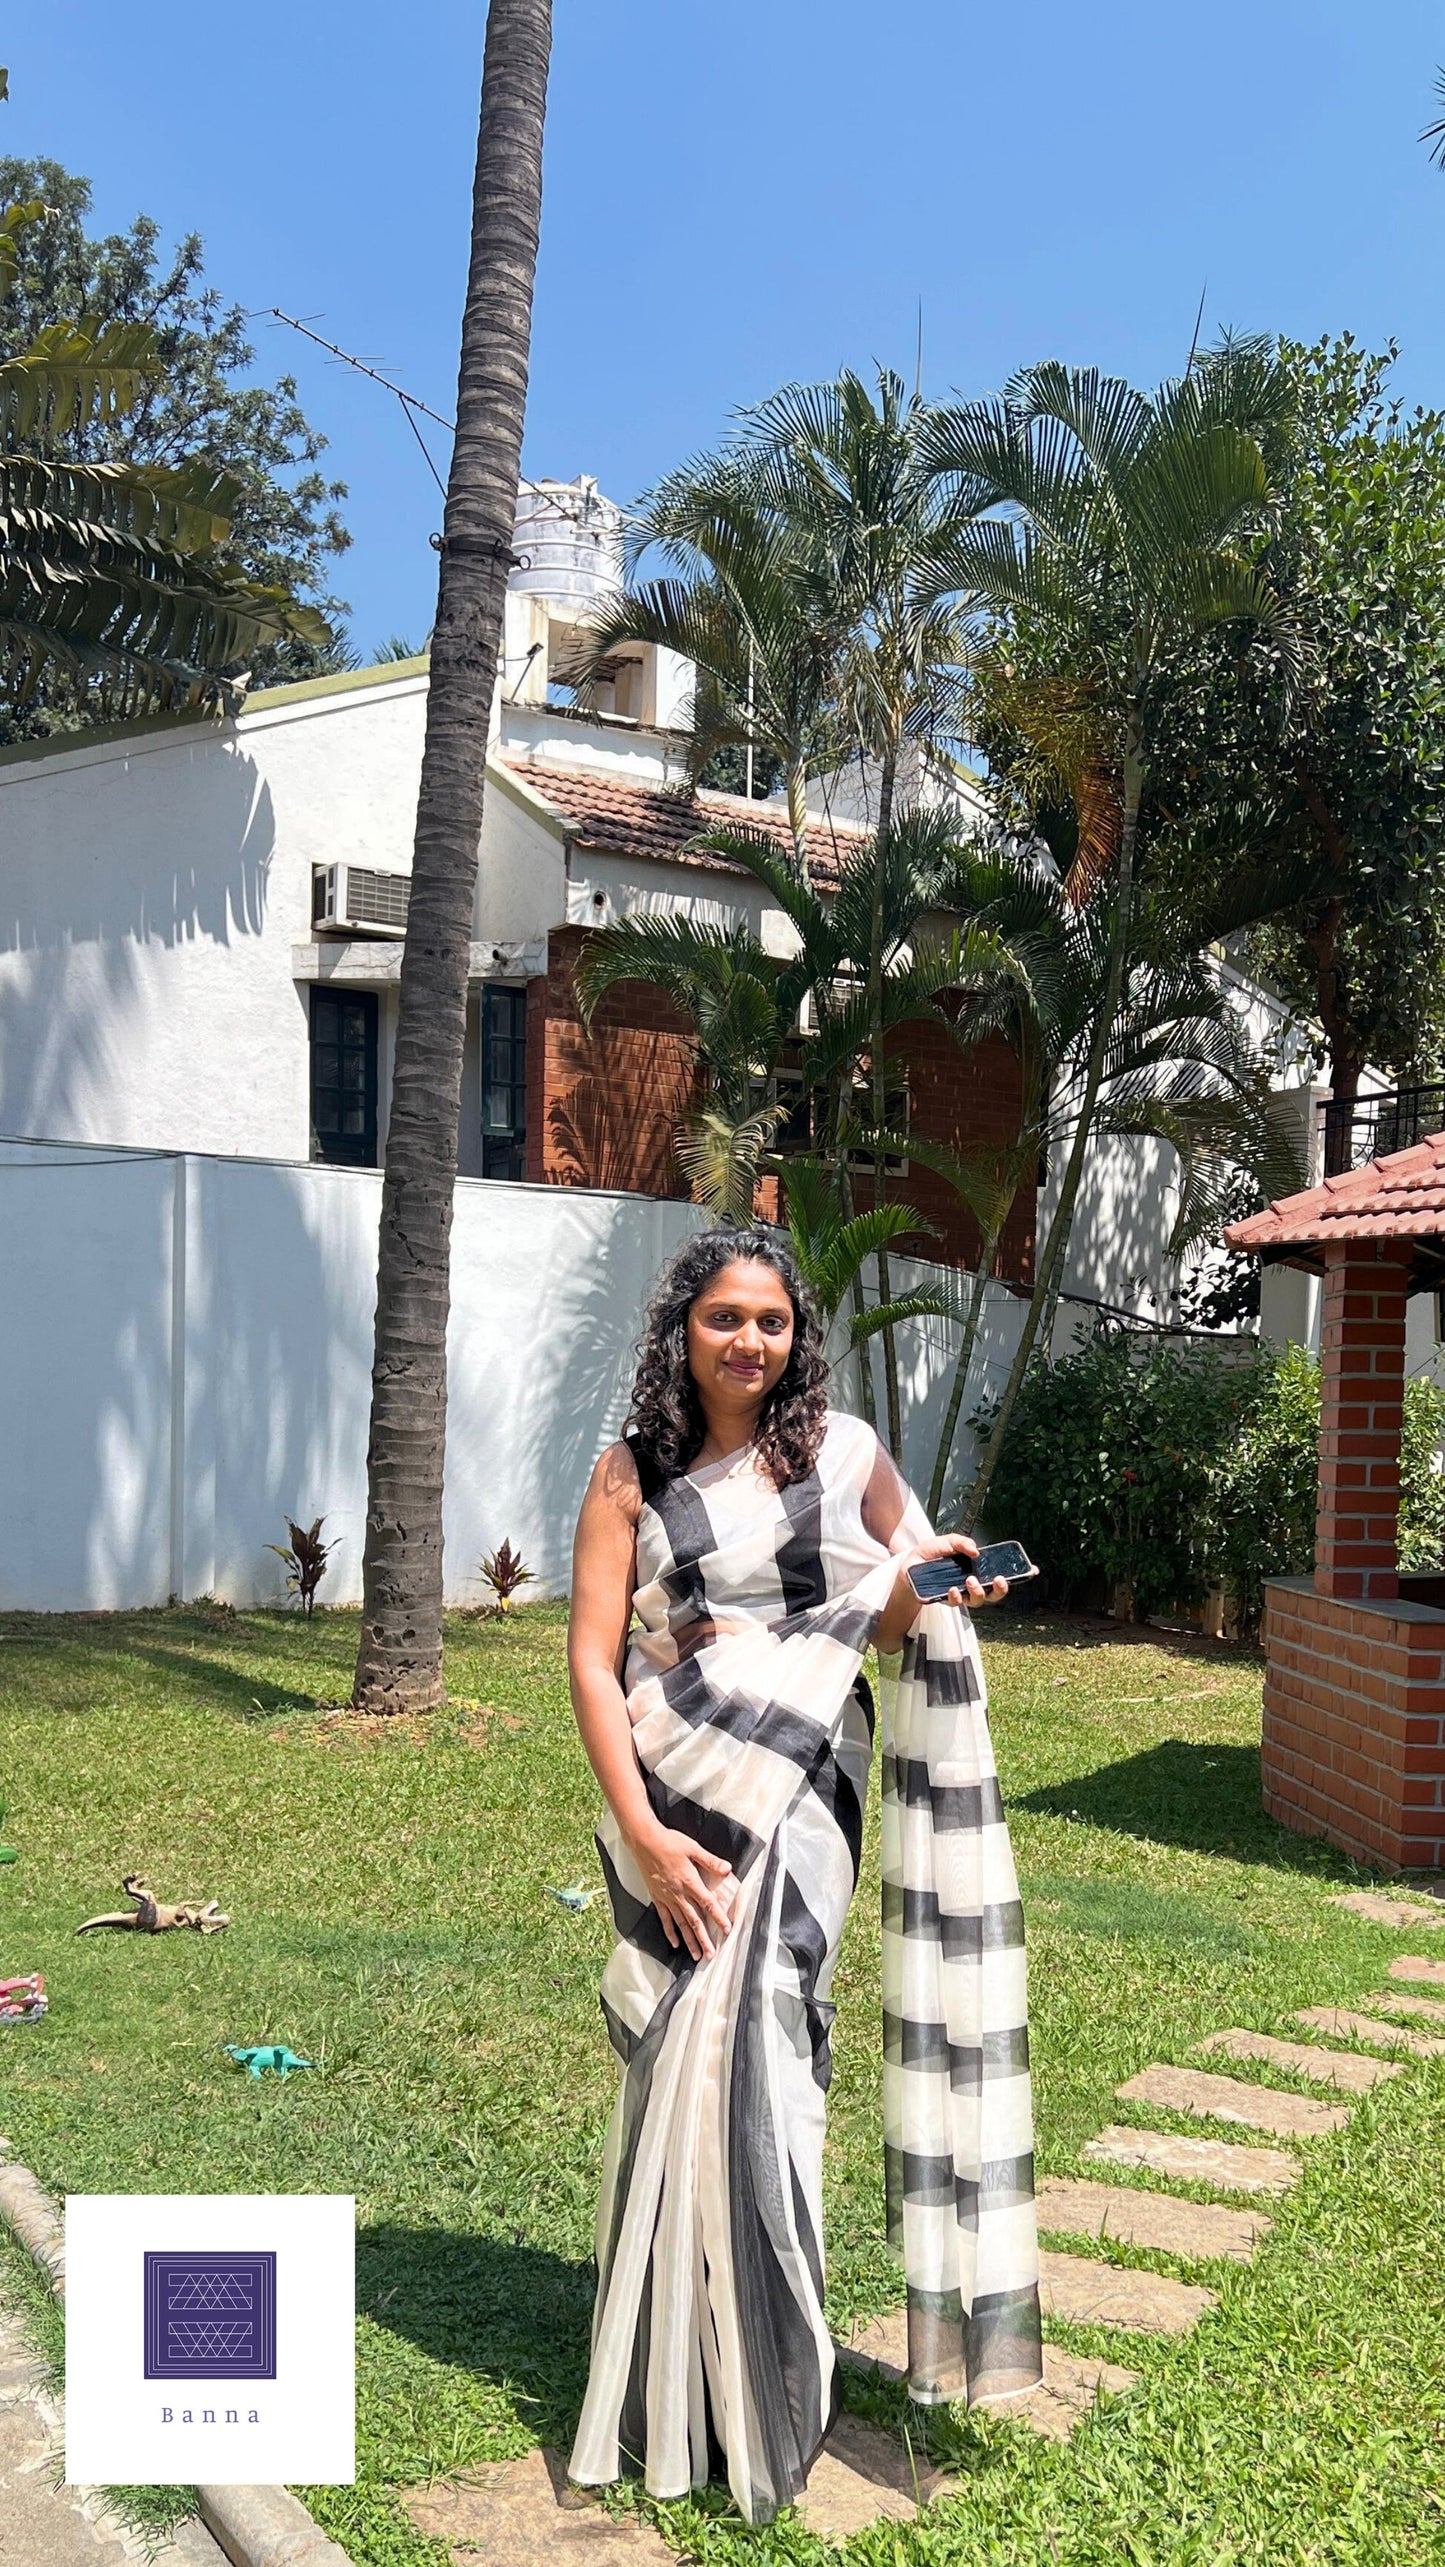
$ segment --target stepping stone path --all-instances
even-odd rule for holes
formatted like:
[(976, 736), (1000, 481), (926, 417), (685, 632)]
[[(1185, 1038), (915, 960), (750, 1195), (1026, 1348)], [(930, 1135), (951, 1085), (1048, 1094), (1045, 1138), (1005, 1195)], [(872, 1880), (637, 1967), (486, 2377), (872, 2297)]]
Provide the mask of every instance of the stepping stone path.
[(1133, 2332), (1180, 2334), (1189, 2332), (1202, 2316), (1218, 2304), (1217, 2293), (1144, 2270), (1121, 2268), (1085, 2257), (1040, 2250), (1040, 2303), (1043, 2314), (1076, 2323), (1112, 2325)]
[(1383, 2007), (1445, 2025), (1445, 2002), (1403, 1992), (1395, 1987), (1378, 1992), (1362, 2001), (1368, 2006), (1377, 2009)]
[(450, 2545), (467, 2567), (551, 2567), (552, 2560), (598, 2567), (676, 2567), (676, 2555), (650, 2524), (633, 2515), (611, 2517), (596, 2497), (569, 2484), (561, 2454), (535, 2448), (518, 2460), (484, 2465), (463, 2479), (406, 2490), (400, 2501), (417, 2530)]
[(1265, 2214), (1211, 2205), (1202, 2205), (1125, 2186), (1070, 2178), (1044, 2177), (1036, 2187), (1039, 2225), (1046, 2230), (1133, 2244), (1200, 2259), (1220, 2257), (1248, 2263), (1259, 2240), (1273, 2224)]
[(932, 2466), (922, 2452), (911, 2454), (898, 2438), (846, 2412), (839, 2417), (798, 2503), (798, 2513), (811, 2532), (835, 2541), (845, 2540), (878, 2520), (909, 2521), (949, 2483), (944, 2473)]
[(1286, 2041), (1248, 2030), (1235, 2028), (1214, 2034), (1194, 2046), (1201, 2052), (1221, 2053), (1239, 2060), (1258, 2060), (1351, 2093), (1363, 2093), (1382, 2080), (1402, 2073), (1399, 2064), (1353, 2057), (1348, 2054), (1327, 2052), (1313, 2045)]
[(1371, 1922), (1397, 1930), (1437, 1930), (1445, 1925), (1445, 1904), (1433, 1910), (1414, 1900), (1404, 1900), (1381, 1893), (1360, 1891), (1332, 1895), (1329, 1902)]
[[(1179, 2180), (1206, 2184), (1223, 2191), (1276, 2194), (1286, 2192), (1299, 2180), (1299, 2160), (1287, 2152), (1111, 2124), (1083, 2146), (1084, 2157), (1125, 2167), (1140, 2167)], [(1152, 2197), (1124, 2195), (1124, 2199)]]
[(1334, 2106), (1281, 2090), (1246, 2084), (1225, 2075), (1165, 2065), (1151, 2065), (1116, 2089), (1118, 2100), (1143, 2102), (1264, 2131), (1280, 2137), (1315, 2137), (1342, 2127), (1349, 2118), (1348, 2106)]
[(1391, 2049), (1402, 2048), (1415, 2057), (1427, 2058), (1445, 2053), (1445, 2039), (1433, 2037), (1373, 2018), (1365, 2014), (1332, 2007), (1315, 2007), (1298, 2011), (1293, 2019), (1305, 2027), (1327, 2033), (1339, 2038), (1353, 2038), (1372, 2048)]
[[(415, 2527), (450, 2545), (459, 2567), (525, 2567), (574, 2560), (599, 2567), (668, 2567), (675, 2555), (653, 2527), (631, 2514), (615, 2520), (592, 2495), (569, 2487), (559, 2454), (535, 2451), (460, 2480), (412, 2490), (401, 2499)], [(1039, 2223), (1044, 2232), (1170, 2254), (1185, 2260), (1248, 2262), (1273, 2223), (1260, 2211), (1083, 2177), (1045, 2177), (1038, 2185)], [(797, 2505), (801, 2521), (817, 2536), (840, 2543), (878, 2522), (906, 2523), (951, 2486), (950, 2478), (897, 2436), (844, 2411)], [(1187, 2333), (1219, 2303), (1217, 2291), (1080, 2253), (1043, 2250), (1040, 2293), (1045, 2315), (1139, 2333)], [(1349, 2119), (1350, 2106), (1195, 2068), (1154, 2062), (1116, 2089), (1118, 2097), (1301, 2142), (1337, 2129)], [(1084, 2156), (1099, 2163), (1238, 2194), (1282, 2195), (1298, 2180), (1299, 2160), (1290, 2150), (1111, 2125), (1085, 2144)], [(1043, 2385), (1021, 2398), (997, 2402), (992, 2412), (1062, 2441), (1107, 2393), (1121, 2396), (1135, 2384), (1136, 2372), (1047, 2344)], [(1197, 2048), (1241, 2062), (1258, 2061), (1359, 2095), (1406, 2065), (1235, 2028), (1210, 2035)], [(1445, 2040), (1347, 2009), (1315, 2006), (1293, 2018), (1308, 2031), (1423, 2057), (1445, 2051)], [(855, 2325), (840, 2358), (897, 2380), (907, 2373), (907, 2314), (896, 2309)], [(1445, 1918), (1371, 1893), (1350, 1893), (1339, 1902), (1376, 1922), (1437, 1925)], [(1445, 2004), (1390, 1988), (1365, 2002), (1445, 2023)], [(1390, 1964), (1391, 1979), (1445, 1986), (1445, 1963), (1404, 1955)]]
[[(1054, 2439), (1066, 2439), (1076, 2423), (1093, 2408), (1101, 2390), (1118, 2396), (1134, 2385), (1138, 2374), (1095, 2357), (1078, 2357), (1047, 2343), (1044, 2348), (1042, 2385), (1020, 2397), (1000, 2401), (979, 2412), (1025, 2423)], [(896, 2308), (870, 2320), (856, 2322), (848, 2346), (839, 2345), (840, 2358), (857, 2366), (877, 2366), (884, 2378), (903, 2379), (907, 2365), (906, 2311)]]
[(1412, 1955), (1402, 1955), (1389, 1963), (1389, 1975), (1395, 1979), (1445, 1986), (1445, 1962)]

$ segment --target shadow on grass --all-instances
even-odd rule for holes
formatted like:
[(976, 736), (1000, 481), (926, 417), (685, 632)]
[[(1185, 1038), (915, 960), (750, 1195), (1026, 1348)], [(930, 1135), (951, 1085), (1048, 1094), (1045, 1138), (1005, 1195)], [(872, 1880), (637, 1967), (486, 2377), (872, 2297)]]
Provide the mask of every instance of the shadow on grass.
[(1267, 1816), (1262, 1805), (1259, 1749), (1254, 1746), (1169, 1739), (1120, 1761), (1018, 1796), (1012, 1806), (1036, 1813), (1074, 1819), (1129, 1836), (1246, 1861), (1266, 1861), (1293, 1869), (1353, 1875), (1353, 1866), (1320, 1839), (1308, 1839), (1280, 1827)]
[(357, 2239), (357, 2302), (358, 2310), (443, 2364), (464, 2368), (502, 2385), (517, 2399), (529, 2427), (550, 2447), (570, 2448), (582, 2402), (588, 2365), (594, 2281), (591, 2263), (575, 2263), (536, 2247), (464, 2233), (383, 2225), (361, 2230)]

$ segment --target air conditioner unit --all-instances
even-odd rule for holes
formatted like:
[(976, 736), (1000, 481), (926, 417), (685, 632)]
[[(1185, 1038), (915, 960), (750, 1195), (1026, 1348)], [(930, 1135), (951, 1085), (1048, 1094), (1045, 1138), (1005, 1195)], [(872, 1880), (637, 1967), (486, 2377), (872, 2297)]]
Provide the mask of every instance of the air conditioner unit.
[(313, 866), (313, 928), (333, 931), (398, 937), (406, 930), (411, 875), (339, 862)]

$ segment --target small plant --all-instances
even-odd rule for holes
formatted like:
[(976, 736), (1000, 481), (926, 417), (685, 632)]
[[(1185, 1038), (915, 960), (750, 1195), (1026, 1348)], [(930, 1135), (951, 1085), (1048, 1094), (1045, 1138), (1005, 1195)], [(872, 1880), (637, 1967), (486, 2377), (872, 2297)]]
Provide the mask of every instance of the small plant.
[(326, 1541), (321, 1538), (325, 1516), (315, 1519), (308, 1531), (288, 1518), (289, 1546), (271, 1544), (266, 1547), (283, 1560), (288, 1570), (287, 1591), (295, 1596), (304, 1614), (309, 1618), (314, 1610), (316, 1593), (339, 1541)]
[(492, 1591), (496, 1602), (486, 1610), (497, 1615), (504, 1615), (512, 1610), (512, 1599), (522, 1585), (536, 1582), (535, 1574), (526, 1567), (518, 1553), (514, 1551), (509, 1539), (504, 1539), (493, 1553), (484, 1557), (479, 1565), (478, 1576)]

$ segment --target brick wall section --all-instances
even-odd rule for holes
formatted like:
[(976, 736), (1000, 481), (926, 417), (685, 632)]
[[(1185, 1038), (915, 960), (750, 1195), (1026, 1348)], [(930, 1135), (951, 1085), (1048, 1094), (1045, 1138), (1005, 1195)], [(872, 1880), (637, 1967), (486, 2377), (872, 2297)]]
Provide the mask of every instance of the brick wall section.
[(552, 932), (547, 975), (530, 983), (527, 1055), (527, 1174), (529, 1181), (634, 1191), (665, 1198), (685, 1197), (688, 1191), (672, 1150), (672, 1132), (694, 1098), (693, 1048), (687, 1021), (659, 991), (643, 983), (627, 983), (602, 1002), (589, 1033), (580, 1022), (573, 982), (576, 960), (588, 930), (577, 928)]
[[(964, 1054), (943, 1026), (923, 1022), (901, 1027), (889, 1050), (905, 1070), (909, 1089), (911, 1129), (960, 1153), (982, 1144), (1014, 1144), (1019, 1130), (1019, 1068), (1003, 1037), (995, 1034)], [(975, 1270), (980, 1246), (979, 1228), (958, 1194), (942, 1177), (914, 1158), (906, 1175), (885, 1180), (885, 1198), (905, 1200), (926, 1216), (937, 1235), (919, 1234), (915, 1244), (919, 1256)], [(1038, 1189), (1026, 1177), (1004, 1230), (995, 1271), (1005, 1280), (1032, 1287)], [(872, 1194), (870, 1174), (862, 1169), (854, 1175), (854, 1195), (859, 1210), (868, 1207)]]
[[(547, 975), (530, 983), (527, 1060), (527, 1174), (529, 1181), (619, 1188), (674, 1198), (687, 1193), (672, 1150), (672, 1132), (695, 1093), (688, 1020), (648, 983), (624, 983), (599, 1008), (590, 1036), (580, 1025), (573, 985), (577, 957), (590, 931), (578, 926), (551, 934)], [(907, 1067), (915, 1129), (956, 1149), (984, 1141), (1012, 1142), (1018, 1129), (1018, 1067), (1000, 1035), (963, 1055), (944, 1028), (922, 1024), (902, 1029), (895, 1048)], [(919, 1254), (969, 1267), (978, 1253), (978, 1228), (947, 1182), (915, 1161), (894, 1189), (935, 1223), (938, 1237), (918, 1237)], [(1026, 1180), (1004, 1232), (998, 1269), (1005, 1278), (1028, 1286), (1032, 1276), (1037, 1191)], [(777, 1181), (767, 1180), (759, 1201), (766, 1218), (778, 1217)], [(860, 1206), (869, 1200), (869, 1180), (861, 1174), (854, 1187)]]
[(1348, 1244), (1328, 1250), (1322, 1315), (1320, 1470), (1315, 1552), (1315, 1583), (1319, 1593), (1339, 1598), (1396, 1595), (1399, 1458), (1403, 1411), (1406, 1292), (1411, 1243)]
[(1269, 1582), (1263, 1636), (1266, 1656), (1262, 1761), (1265, 1806), (1271, 1816), (1303, 1833), (1323, 1836), (1361, 1860), (1399, 1870), (1445, 1868), (1445, 1613), (1399, 1604), (1397, 1608), (1320, 1594), (1295, 1581)]

